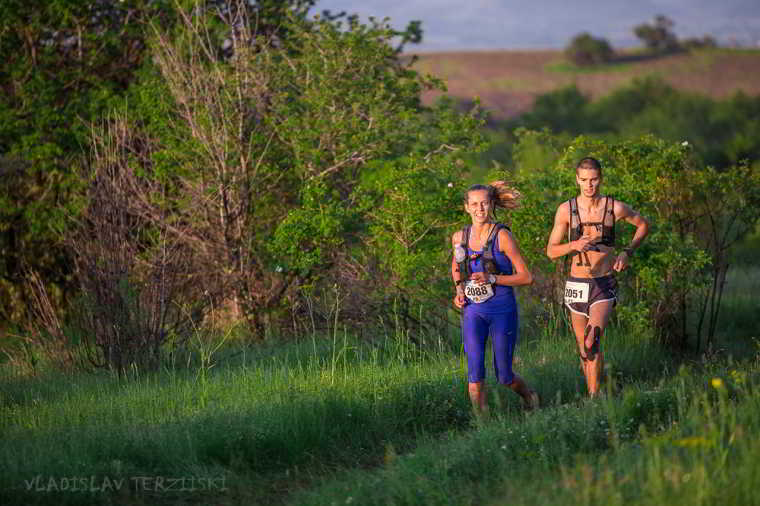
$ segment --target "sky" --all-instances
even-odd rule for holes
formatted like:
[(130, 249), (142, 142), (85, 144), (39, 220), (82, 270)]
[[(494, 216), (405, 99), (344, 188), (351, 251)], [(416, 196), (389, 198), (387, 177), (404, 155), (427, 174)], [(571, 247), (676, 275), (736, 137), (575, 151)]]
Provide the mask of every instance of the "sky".
[(388, 17), (395, 28), (404, 28), (410, 20), (422, 20), (423, 42), (411, 49), (415, 52), (459, 50), (533, 49), (563, 49), (573, 36), (584, 31), (606, 39), (616, 48), (641, 45), (632, 30), (635, 25), (652, 21), (656, 15), (663, 14), (675, 22), (673, 30), (679, 38), (698, 37), (710, 34), (722, 45), (738, 45), (760, 47), (760, 0), (317, 0), (315, 11), (328, 10), (358, 14), (363, 21), (369, 16), (380, 18)]

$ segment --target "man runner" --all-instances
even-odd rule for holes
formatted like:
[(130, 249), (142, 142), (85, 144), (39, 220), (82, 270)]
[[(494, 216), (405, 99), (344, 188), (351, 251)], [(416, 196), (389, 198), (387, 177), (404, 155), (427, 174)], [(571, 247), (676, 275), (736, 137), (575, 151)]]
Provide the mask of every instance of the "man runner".
[[(599, 390), (603, 361), (600, 342), (612, 310), (617, 301), (615, 272), (622, 271), (627, 267), (634, 252), (648, 234), (649, 224), (647, 220), (625, 203), (600, 193), (602, 181), (602, 167), (598, 160), (588, 157), (581, 159), (576, 168), (576, 181), (580, 188), (579, 195), (559, 205), (547, 246), (547, 257), (554, 259), (567, 255), (571, 255), (571, 268), (564, 292), (565, 304), (570, 310), (572, 324), (579, 350), (582, 367), (590, 397), (596, 396)], [(636, 227), (633, 241), (619, 254), (615, 255), (615, 222), (622, 219)], [(561, 242), (567, 236), (568, 242)]]

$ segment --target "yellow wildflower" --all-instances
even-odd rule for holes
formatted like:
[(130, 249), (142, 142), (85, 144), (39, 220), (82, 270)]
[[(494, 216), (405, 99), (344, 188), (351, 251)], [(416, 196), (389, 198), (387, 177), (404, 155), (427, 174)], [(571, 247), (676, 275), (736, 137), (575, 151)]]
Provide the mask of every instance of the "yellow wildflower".
[(703, 437), (688, 437), (679, 440), (675, 442), (676, 445), (681, 447), (692, 448), (703, 446), (706, 447), (710, 447), (713, 443), (709, 440)]
[(745, 383), (746, 379), (746, 373), (742, 371), (734, 370), (733, 369), (730, 373), (731, 377), (735, 384), (739, 385), (743, 385)]

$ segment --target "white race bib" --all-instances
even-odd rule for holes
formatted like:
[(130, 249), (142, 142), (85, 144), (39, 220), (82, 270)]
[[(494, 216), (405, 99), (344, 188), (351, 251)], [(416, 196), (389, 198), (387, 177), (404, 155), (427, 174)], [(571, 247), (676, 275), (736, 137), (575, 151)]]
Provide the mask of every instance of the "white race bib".
[(479, 284), (473, 280), (469, 280), (465, 286), (464, 292), (466, 297), (471, 301), (477, 304), (484, 302), (491, 298), (494, 294), (491, 283), (483, 284)]
[(566, 281), (564, 298), (566, 304), (577, 303), (587, 303), (589, 299), (590, 283)]

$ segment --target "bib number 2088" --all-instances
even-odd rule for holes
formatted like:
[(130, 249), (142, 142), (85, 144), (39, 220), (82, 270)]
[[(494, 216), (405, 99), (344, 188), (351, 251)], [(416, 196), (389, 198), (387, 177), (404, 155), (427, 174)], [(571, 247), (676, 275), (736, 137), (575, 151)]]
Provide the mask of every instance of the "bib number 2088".
[(486, 284), (480, 285), (470, 280), (465, 287), (465, 294), (468, 299), (475, 303), (481, 303), (491, 298), (494, 294), (491, 284)]

